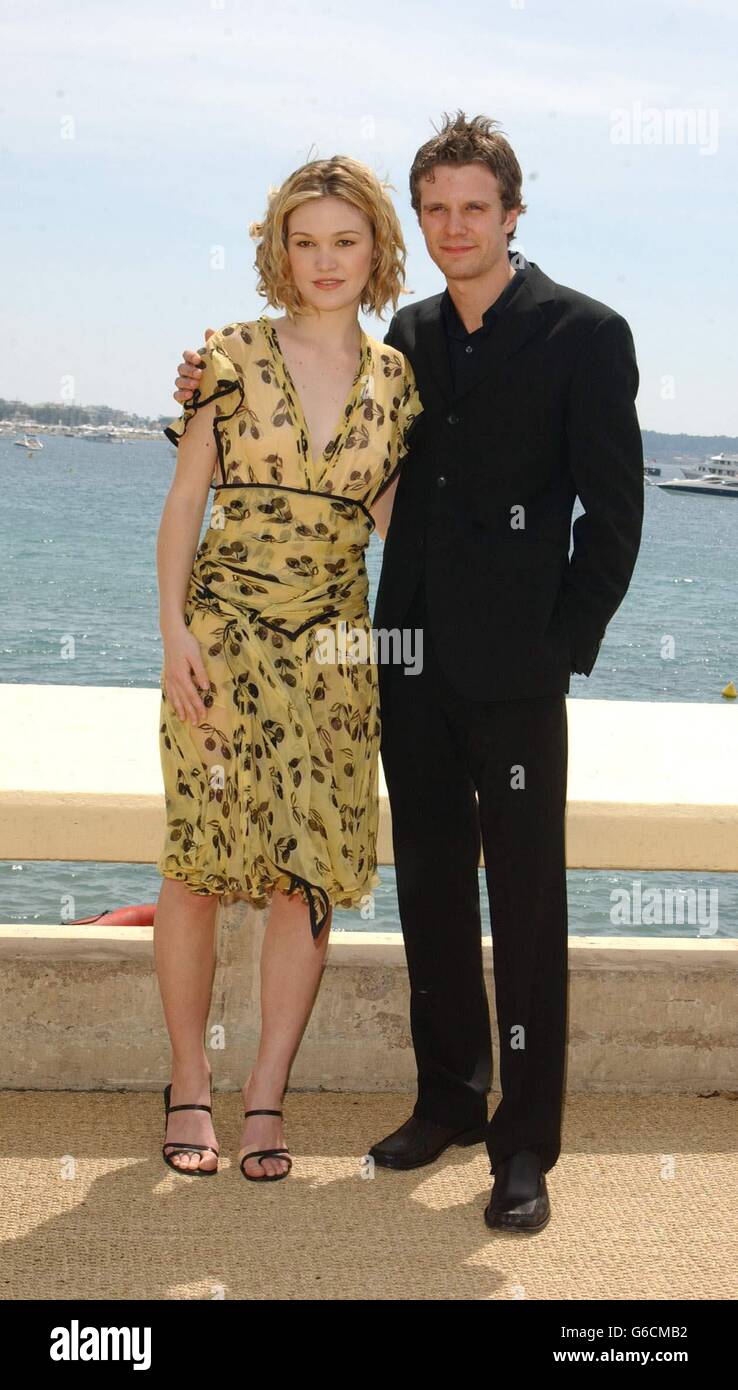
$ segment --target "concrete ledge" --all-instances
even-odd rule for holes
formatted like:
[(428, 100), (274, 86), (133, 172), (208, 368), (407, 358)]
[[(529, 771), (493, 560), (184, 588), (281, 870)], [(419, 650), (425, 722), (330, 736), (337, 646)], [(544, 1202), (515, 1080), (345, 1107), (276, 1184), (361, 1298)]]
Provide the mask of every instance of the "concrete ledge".
[[(738, 870), (738, 710), (735, 705), (567, 700), (570, 744), (566, 862), (570, 868)], [(0, 854), (7, 859), (154, 863), (164, 832), (164, 805), (158, 746), (159, 689), (0, 685), (0, 720), (13, 733), (0, 771)], [(151, 928), (88, 927), (0, 927), (2, 1086), (14, 1088), (103, 1089), (159, 1087), (168, 1072), (169, 1048), (154, 971)], [(738, 941), (574, 937), (570, 944), (569, 1090), (681, 1091), (738, 1088), (738, 1039), (735, 1007)], [(290, 1078), (293, 1088), (346, 1090), (413, 1090), (416, 1071), (408, 1027), (409, 1005), (404, 950), (399, 934), (334, 932), (322, 987)], [(226, 1091), (240, 1086), (257, 1047), (259, 1015), (259, 954), (266, 915), (239, 903), (219, 913), (219, 949), (209, 1033), (216, 1084)], [(391, 822), (381, 766), (379, 863), (392, 864)], [(491, 948), (484, 946), (491, 1010), (494, 1016)]]
[[(0, 927), (2, 1009), (0, 1087), (26, 1089), (156, 1089), (167, 1078), (169, 1047), (153, 965), (152, 928), (91, 927)], [(570, 989), (568, 1091), (682, 1092), (738, 1089), (738, 941), (622, 938), (575, 938), (570, 943)], [(322, 986), (289, 1081), (293, 1090), (413, 1091), (415, 1067), (408, 1024), (409, 1006), (404, 947), (391, 933), (338, 933), (332, 939)], [(257, 1049), (259, 1017), (259, 956), (266, 915), (239, 903), (219, 914), (218, 958), (208, 1030), (216, 1089), (233, 1090), (241, 1085)], [(484, 945), (493, 1034), (496, 1039), (491, 944)]]
[[(694, 704), (568, 699), (569, 745), (567, 863), (570, 868), (606, 868), (738, 871), (738, 703)], [(164, 834), (164, 802), (158, 743), (160, 690), (0, 683), (0, 727), (13, 731), (0, 766), (0, 856), (9, 859), (154, 863)], [(378, 855), (380, 865), (393, 863), (391, 824), (384, 774), (380, 763), (380, 817)]]

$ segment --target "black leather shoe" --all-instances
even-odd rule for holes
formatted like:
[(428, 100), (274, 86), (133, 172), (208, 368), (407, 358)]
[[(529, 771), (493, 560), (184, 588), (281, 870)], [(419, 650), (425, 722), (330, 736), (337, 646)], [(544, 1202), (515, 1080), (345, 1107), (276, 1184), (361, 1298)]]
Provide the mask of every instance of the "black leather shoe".
[(413, 1115), (401, 1127), (369, 1149), (369, 1154), (378, 1165), (396, 1169), (410, 1169), (433, 1163), (450, 1145), (467, 1146), (483, 1142), (486, 1134), (486, 1125), (460, 1130), (455, 1126), (448, 1126), (417, 1116)]
[(546, 1183), (539, 1155), (529, 1150), (524, 1150), (502, 1162), (497, 1171), (489, 1203), (484, 1212), (485, 1222), (490, 1229), (509, 1232), (536, 1233), (544, 1229), (550, 1219), (551, 1212)]

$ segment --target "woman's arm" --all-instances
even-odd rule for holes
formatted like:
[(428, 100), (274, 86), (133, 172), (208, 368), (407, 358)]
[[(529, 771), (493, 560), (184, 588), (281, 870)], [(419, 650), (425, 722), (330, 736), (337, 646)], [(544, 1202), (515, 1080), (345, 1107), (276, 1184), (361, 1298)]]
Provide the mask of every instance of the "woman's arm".
[(216, 461), (216, 450), (214, 434), (215, 401), (198, 410), (178, 444), (176, 471), (163, 509), (157, 540), (157, 567), (159, 586), (159, 619), (164, 649), (163, 675), (166, 694), (181, 720), (188, 716), (195, 725), (205, 717), (206, 709), (197, 691), (197, 685), (208, 690), (209, 682), (197, 640), (184, 623), (184, 612), (187, 590), (200, 533), (209, 487)]
[(369, 509), (375, 522), (376, 530), (383, 541), (385, 539), (390, 522), (394, 499), (399, 480), (399, 473), (394, 481), (384, 490)]

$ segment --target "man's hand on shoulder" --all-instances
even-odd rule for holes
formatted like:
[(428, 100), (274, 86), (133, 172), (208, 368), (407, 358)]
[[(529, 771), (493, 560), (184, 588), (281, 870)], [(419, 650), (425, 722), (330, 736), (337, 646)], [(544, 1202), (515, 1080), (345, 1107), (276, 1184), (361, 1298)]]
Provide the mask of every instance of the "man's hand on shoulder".
[[(176, 379), (176, 389), (173, 395), (176, 402), (183, 403), (189, 400), (198, 386), (202, 373), (200, 365), (203, 359), (196, 350), (186, 349), (183, 353), (183, 361), (178, 365)], [(216, 330), (209, 328), (205, 330), (205, 341), (206, 343)]]

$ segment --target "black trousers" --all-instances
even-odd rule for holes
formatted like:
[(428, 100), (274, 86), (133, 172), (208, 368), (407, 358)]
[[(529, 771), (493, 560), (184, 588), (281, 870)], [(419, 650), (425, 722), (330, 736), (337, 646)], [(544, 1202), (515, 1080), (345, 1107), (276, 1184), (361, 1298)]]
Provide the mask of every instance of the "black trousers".
[[(408, 675), (400, 664), (379, 663), (383, 764), (390, 801), (399, 910), (409, 970), (412, 1035), (417, 1064), (418, 1096), (413, 1113), (461, 1128), (485, 1125), (492, 1173), (505, 1158), (524, 1148), (539, 1152), (545, 1172), (556, 1163), (560, 1150), (567, 1025), (567, 907), (565, 857), (565, 818), (568, 745), (565, 695), (488, 702), (471, 700), (458, 693), (436, 659), (422, 584), (402, 626), (424, 628), (422, 673)], [(492, 932), (501, 1100), (488, 1123), (487, 1098), (493, 1074), (489, 1009), (482, 964), (478, 871), (482, 844)]]

